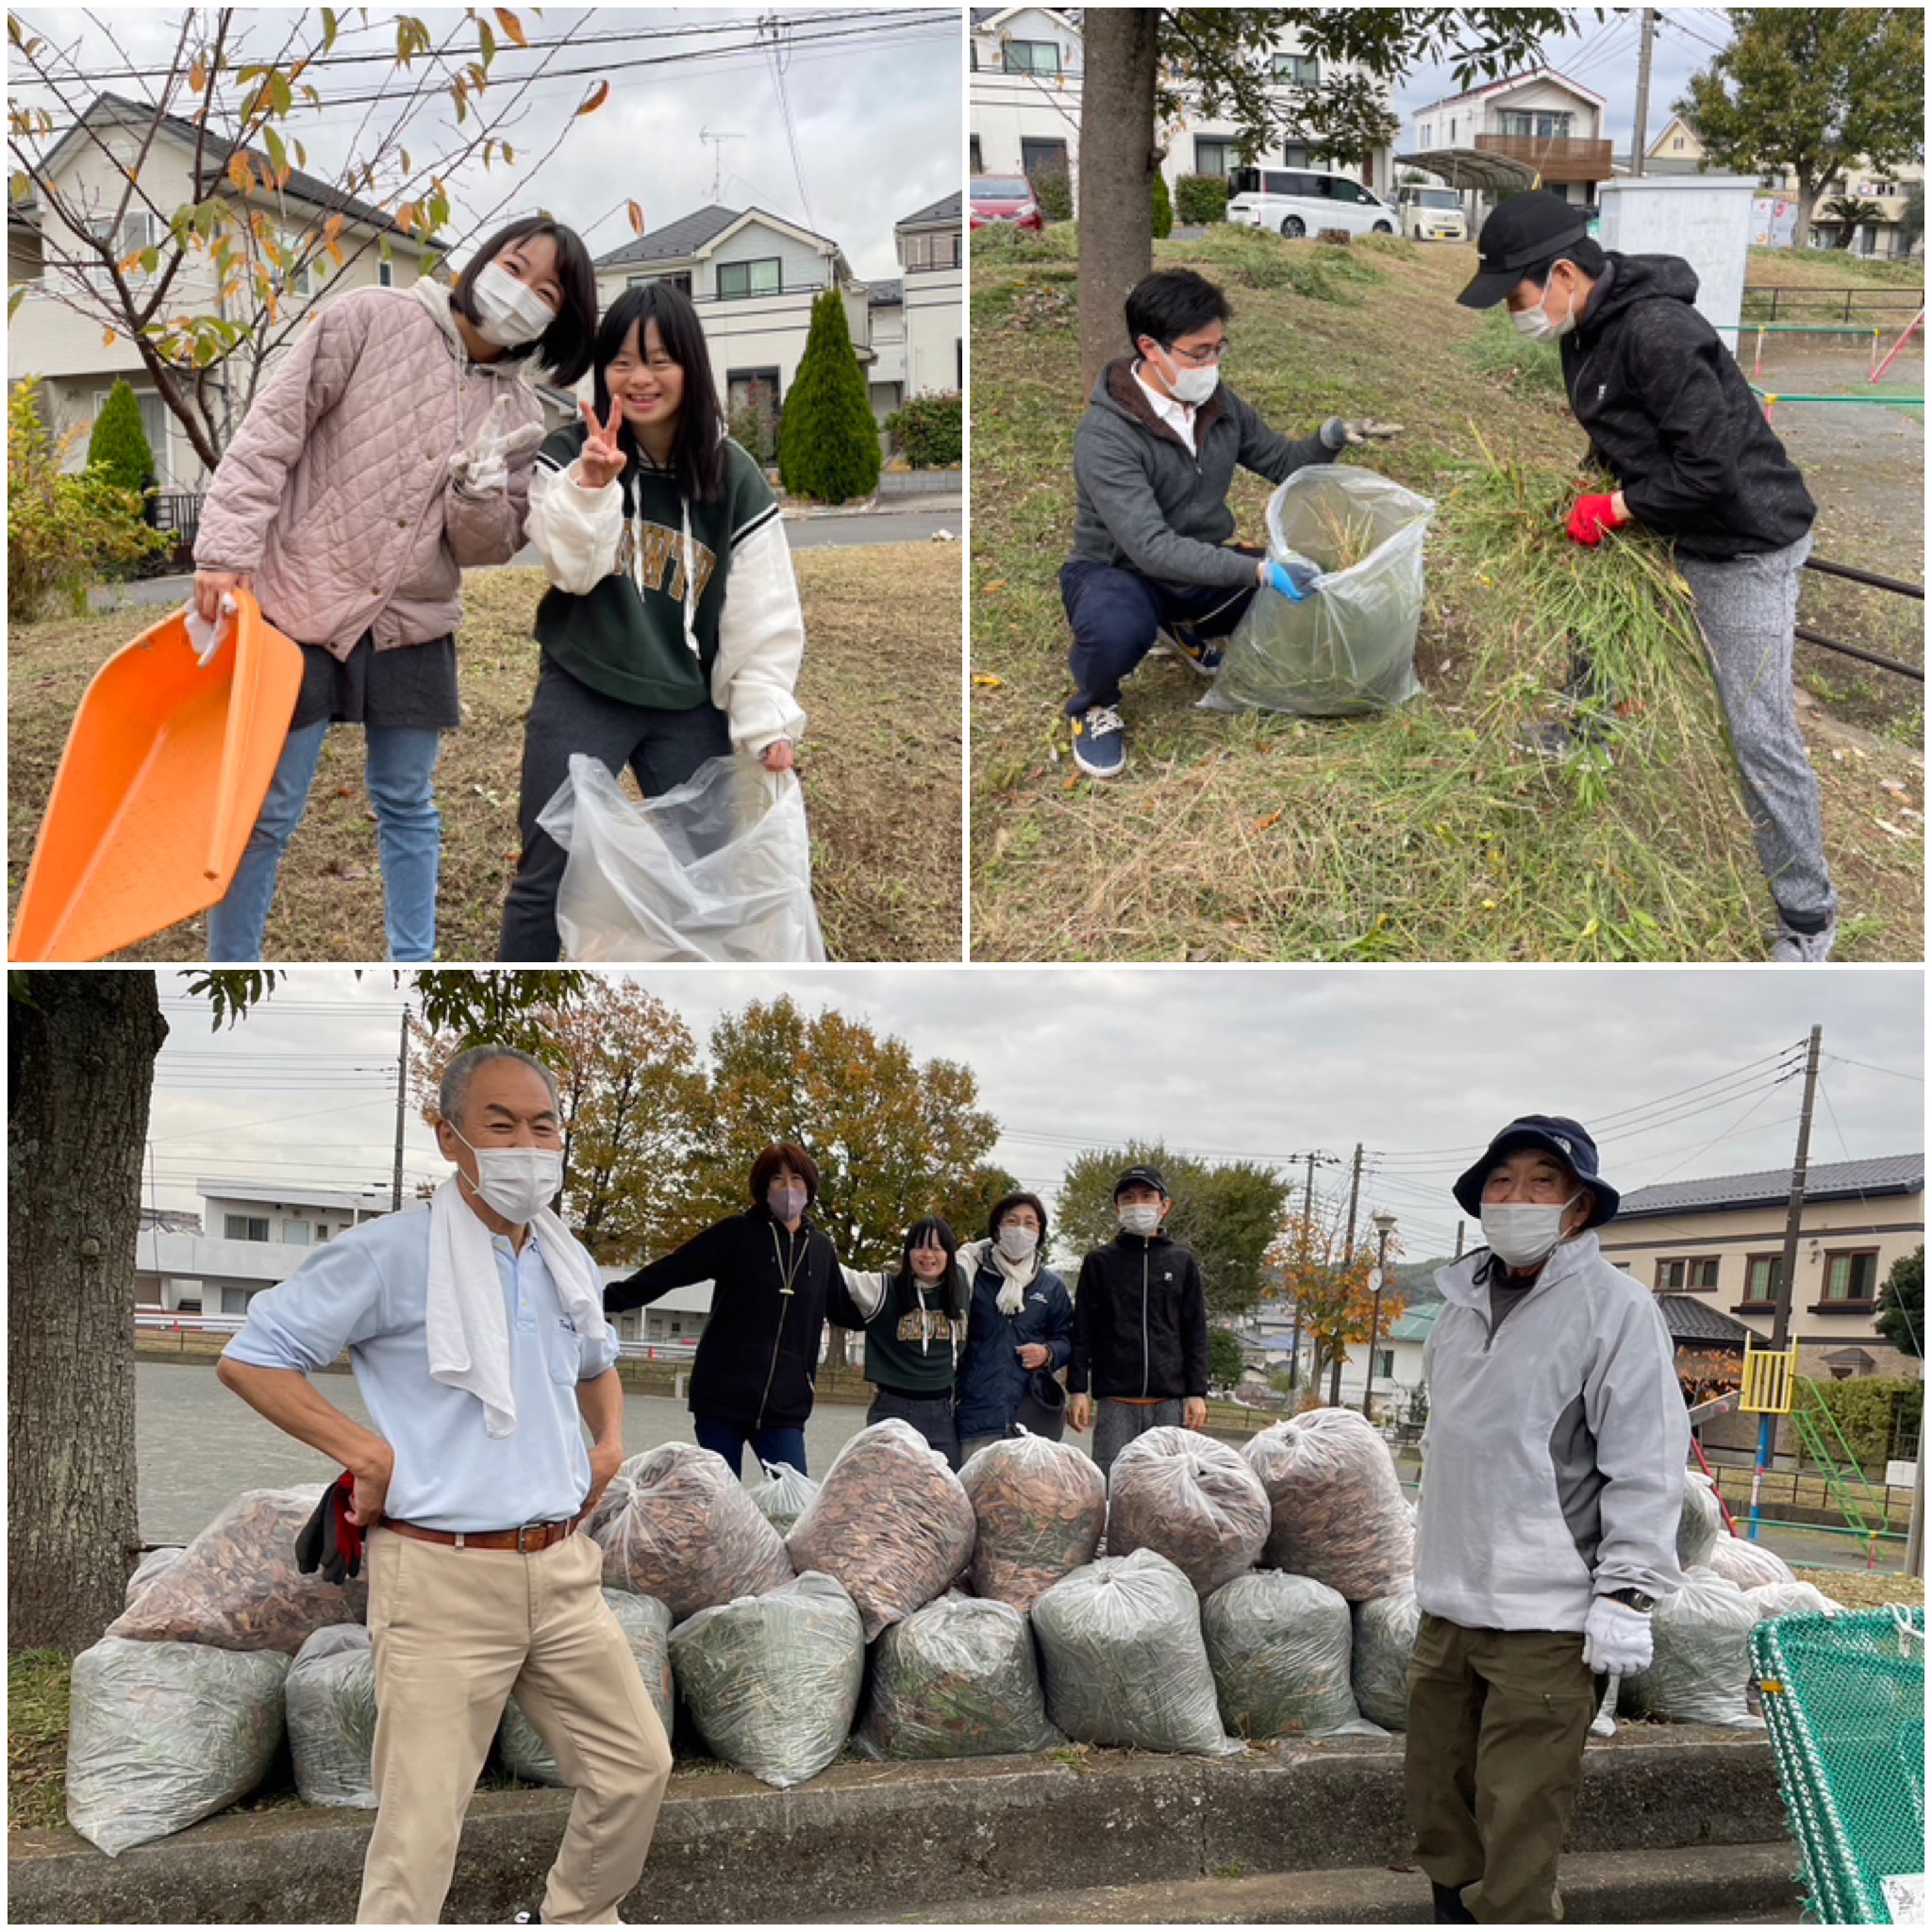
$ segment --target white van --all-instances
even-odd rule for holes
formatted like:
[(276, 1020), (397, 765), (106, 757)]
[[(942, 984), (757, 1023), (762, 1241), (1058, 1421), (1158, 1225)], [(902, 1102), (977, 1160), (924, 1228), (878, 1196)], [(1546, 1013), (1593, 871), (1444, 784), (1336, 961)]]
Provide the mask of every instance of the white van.
[(1291, 239), (1328, 229), (1341, 229), (1352, 234), (1398, 233), (1399, 220), (1396, 210), (1352, 176), (1328, 169), (1241, 166), (1230, 170), (1227, 219), (1230, 223), (1272, 228)]
[(1460, 195), (1454, 190), (1444, 187), (1411, 184), (1399, 188), (1397, 197), (1403, 233), (1413, 240), (1467, 241), (1468, 229)]

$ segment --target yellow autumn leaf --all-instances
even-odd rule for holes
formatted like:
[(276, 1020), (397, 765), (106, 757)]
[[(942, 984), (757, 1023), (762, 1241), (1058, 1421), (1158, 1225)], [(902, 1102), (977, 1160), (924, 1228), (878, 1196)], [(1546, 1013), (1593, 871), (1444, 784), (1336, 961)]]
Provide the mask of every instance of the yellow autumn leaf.
[(498, 25), (508, 39), (521, 48), (528, 47), (525, 31), (517, 15), (508, 8), (498, 8), (493, 10)]
[(974, 673), (970, 681), (975, 687), (987, 689), (1004, 689), (1004, 680), (998, 676), (991, 674)]
[(227, 177), (236, 189), (245, 191), (250, 187), (252, 175), (248, 158), (244, 151), (239, 149), (231, 154), (226, 170)]
[(1265, 815), (1257, 821), (1253, 829), (1257, 831), (1264, 831), (1272, 827), (1279, 822), (1284, 814), (1278, 810)]

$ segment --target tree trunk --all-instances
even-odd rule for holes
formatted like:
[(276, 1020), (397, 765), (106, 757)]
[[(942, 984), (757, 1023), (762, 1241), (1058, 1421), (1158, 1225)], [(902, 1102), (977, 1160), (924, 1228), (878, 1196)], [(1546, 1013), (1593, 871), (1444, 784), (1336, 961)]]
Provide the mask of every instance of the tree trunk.
[(1793, 199), (1795, 207), (1791, 246), (1796, 250), (1804, 250), (1808, 244), (1808, 237), (1814, 206), (1820, 192), (1822, 184), (1809, 183), (1800, 176)]
[(154, 1061), (167, 1032), (152, 971), (15, 973), (10, 1002), (8, 1155), (9, 1647), (76, 1651), (93, 1643), (122, 1608), (125, 1583), (140, 1545), (136, 1477), (133, 1270)]
[(1330, 1407), (1339, 1407), (1341, 1399), (1340, 1387), (1343, 1359), (1339, 1354), (1332, 1363), (1328, 1402)]
[(1127, 349), (1122, 308), (1128, 291), (1152, 270), (1152, 191), (1156, 65), (1159, 13), (1158, 8), (1100, 8), (1086, 12), (1078, 175), (1079, 315), (1083, 391), (1090, 391), (1103, 364)]

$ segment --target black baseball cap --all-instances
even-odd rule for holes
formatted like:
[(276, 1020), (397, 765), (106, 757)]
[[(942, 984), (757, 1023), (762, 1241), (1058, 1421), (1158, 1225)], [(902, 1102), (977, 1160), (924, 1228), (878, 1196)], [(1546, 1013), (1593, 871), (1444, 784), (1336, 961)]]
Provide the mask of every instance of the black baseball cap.
[(1588, 238), (1587, 210), (1547, 191), (1532, 191), (1509, 195), (1493, 210), (1483, 226), (1479, 242), (1479, 272), (1457, 298), (1459, 305), (1481, 310), (1503, 301), (1524, 278), (1525, 272), (1545, 262), (1564, 248)]
[(1562, 1159), (1594, 1196), (1594, 1206), (1586, 1226), (1594, 1227), (1612, 1220), (1620, 1206), (1620, 1193), (1600, 1177), (1598, 1150), (1591, 1135), (1578, 1124), (1569, 1118), (1535, 1115), (1519, 1117), (1494, 1136), (1484, 1155), (1458, 1178), (1452, 1191), (1458, 1205), (1472, 1217), (1480, 1220), (1484, 1184), (1498, 1159), (1525, 1147), (1540, 1147)]
[(1138, 1165), (1125, 1170), (1117, 1179), (1113, 1192), (1116, 1201), (1124, 1191), (1132, 1186), (1143, 1185), (1153, 1188), (1163, 1199), (1171, 1199), (1171, 1193), (1163, 1176), (1158, 1169), (1147, 1165)]

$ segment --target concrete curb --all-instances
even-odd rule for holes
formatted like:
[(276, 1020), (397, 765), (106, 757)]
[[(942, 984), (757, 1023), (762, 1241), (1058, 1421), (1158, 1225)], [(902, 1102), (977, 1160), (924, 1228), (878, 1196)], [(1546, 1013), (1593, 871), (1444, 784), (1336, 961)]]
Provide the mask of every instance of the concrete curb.
[[(891, 1765), (840, 1764), (801, 1789), (777, 1793), (736, 1773), (675, 1776), (644, 1880), (624, 1907), (635, 1923), (798, 1922), (806, 1913), (842, 1920), (889, 1909), (894, 1917), (1033, 1895), (1124, 1887), (1170, 1888), (1224, 1874), (1311, 1874), (1391, 1866), (1408, 1857), (1398, 1740), (1285, 1745), (1279, 1756), (1226, 1762), (1124, 1754)], [(352, 1917), (370, 1822), (365, 1813), (287, 1809), (219, 1819), (110, 1860), (67, 1831), (11, 1835), (8, 1897), (10, 1923), (345, 1923)], [(1764, 1736), (1689, 1729), (1625, 1731), (1590, 1749), (1572, 1851), (1640, 1855), (1782, 1841), (1785, 1817)], [(445, 1916), (455, 1922), (501, 1923), (537, 1899), (570, 1803), (565, 1792), (481, 1793), (471, 1807)]]

